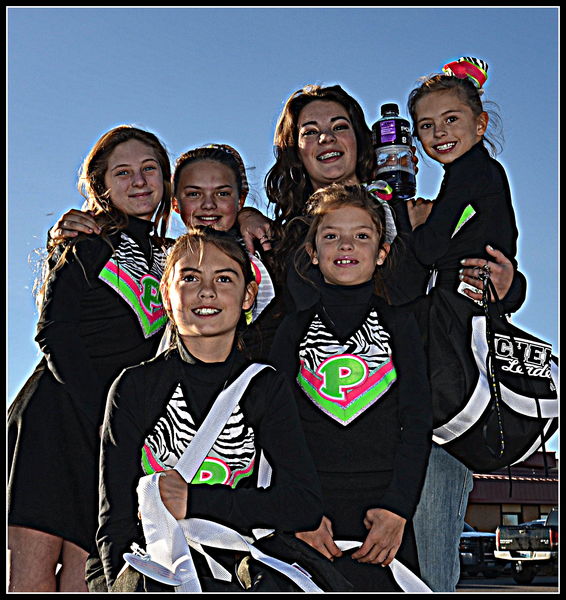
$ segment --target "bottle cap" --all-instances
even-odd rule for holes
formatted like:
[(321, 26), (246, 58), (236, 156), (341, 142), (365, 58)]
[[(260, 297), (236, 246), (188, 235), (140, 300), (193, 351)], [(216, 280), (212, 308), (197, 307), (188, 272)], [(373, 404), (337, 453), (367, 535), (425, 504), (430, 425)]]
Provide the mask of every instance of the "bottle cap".
[(381, 114), (382, 116), (389, 115), (399, 115), (399, 109), (398, 104), (394, 103), (386, 103), (381, 106)]

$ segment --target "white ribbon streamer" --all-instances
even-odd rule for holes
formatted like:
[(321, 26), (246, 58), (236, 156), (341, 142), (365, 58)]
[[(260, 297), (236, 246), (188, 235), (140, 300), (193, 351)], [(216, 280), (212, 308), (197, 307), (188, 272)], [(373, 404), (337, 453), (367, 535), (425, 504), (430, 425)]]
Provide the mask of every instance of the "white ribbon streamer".
[[(175, 591), (202, 591), (191, 555), (188, 543), (178, 523), (163, 504), (159, 490), (159, 479), (162, 473), (156, 473), (141, 478), (137, 488), (139, 505), (142, 518), (142, 525), (147, 546), (147, 552), (143, 557), (138, 553), (125, 553), (124, 560), (142, 573), (163, 583), (177, 586)], [(254, 363), (248, 367), (244, 373), (219, 395), (201, 426), (176, 464), (175, 468), (187, 483), (191, 481), (216, 440), (253, 377), (269, 365)]]

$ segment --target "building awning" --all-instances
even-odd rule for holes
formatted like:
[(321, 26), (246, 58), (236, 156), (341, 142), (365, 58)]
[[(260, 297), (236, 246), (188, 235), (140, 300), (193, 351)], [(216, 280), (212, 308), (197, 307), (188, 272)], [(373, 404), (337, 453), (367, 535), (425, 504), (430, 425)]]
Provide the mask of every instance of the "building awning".
[(558, 478), (551, 478), (519, 476), (513, 476), (512, 481), (505, 475), (481, 474), (474, 474), (474, 486), (468, 501), (475, 503), (509, 503), (536, 504), (558, 504)]

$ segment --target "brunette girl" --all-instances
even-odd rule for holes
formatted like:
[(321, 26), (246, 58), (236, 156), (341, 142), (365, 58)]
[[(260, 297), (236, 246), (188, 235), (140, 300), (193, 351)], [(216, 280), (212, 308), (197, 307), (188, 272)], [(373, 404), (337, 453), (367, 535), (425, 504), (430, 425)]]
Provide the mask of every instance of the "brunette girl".
[[(389, 569), (379, 567), (389, 565), (395, 556), (418, 574), (418, 563), (411, 522), (420, 493), (431, 443), (431, 405), (423, 352), (415, 320), (412, 315), (388, 305), (383, 298), (383, 285), (380, 274), (389, 253), (384, 206), (363, 186), (334, 184), (315, 193), (310, 200), (313, 219), (297, 262), (298, 270), (310, 285), (291, 289), (298, 310), (283, 320), (273, 343), (271, 358), (292, 382), (308, 444), (314, 459), (323, 490), (324, 516), (315, 529), (296, 534), (335, 562), (335, 566), (355, 585), (355, 591), (399, 591)], [(357, 540), (364, 543), (352, 555), (341, 552), (334, 540)]]
[[(92, 236), (79, 235), (69, 243), (56, 247), (49, 259), (50, 268), (41, 292), (41, 309), (36, 338), (44, 357), (9, 409), (8, 428), (9, 441), (8, 538), (10, 553), (10, 591), (86, 591), (84, 572), (86, 557), (92, 547), (97, 524), (99, 432), (109, 385), (123, 368), (154, 355), (166, 318), (158, 288), (164, 264), (164, 237), (170, 214), (170, 167), (167, 152), (154, 134), (129, 126), (119, 126), (103, 135), (84, 161), (78, 187), (85, 197), (100, 235)], [(58, 562), (62, 563), (60, 574), (55, 576)]]
[[(284, 377), (272, 369), (266, 369), (253, 379), (193, 481), (187, 484), (174, 469), (178, 459), (188, 446), (219, 393), (248, 366), (249, 362), (237, 348), (238, 332), (245, 324), (245, 312), (252, 307), (257, 291), (251, 264), (245, 249), (227, 233), (210, 230), (189, 232), (177, 240), (168, 257), (161, 287), (164, 305), (174, 328), (174, 342), (169, 349), (152, 360), (124, 371), (114, 384), (109, 397), (103, 431), (101, 457), (101, 512), (97, 541), (110, 591), (124, 563), (123, 555), (134, 541), (145, 545), (138, 517), (137, 483), (141, 476), (162, 471), (167, 475), (160, 478), (160, 491), (164, 504), (176, 519), (199, 517), (215, 520), (248, 534), (254, 528), (273, 528), (292, 531), (314, 527), (321, 517), (320, 492), (312, 460), (308, 452), (291, 392)], [(256, 488), (260, 450), (264, 453), (273, 470), (272, 485), (265, 489)], [(155, 583), (159, 591), (173, 590)]]
[[(419, 198), (406, 204), (412, 228), (410, 240), (418, 260), (431, 270), (430, 293), (415, 303), (414, 308), (426, 346), (432, 394), (435, 428), (462, 410), (477, 379), (477, 371), (469, 350), (469, 331), (473, 315), (483, 315), (482, 308), (472, 301), (481, 298), (481, 291), (462, 285), (463, 281), (482, 288), (480, 275), (489, 275), (496, 255), (508, 257), (499, 267), (514, 271), (518, 234), (507, 176), (502, 165), (489, 155), (496, 148), (488, 133), (490, 118), (482, 102), (482, 88), (487, 78), (487, 63), (474, 58), (465, 57), (444, 67), (444, 73), (425, 78), (410, 94), (408, 104), (415, 135), (427, 155), (444, 166), (445, 173), (438, 197), (432, 202)], [(421, 502), (415, 520), (415, 529), (429, 584), (436, 591), (453, 592), (459, 579), (460, 563), (458, 547), (466, 510), (468, 495), (472, 488), (472, 472), (458, 460), (434, 443)], [(465, 278), (461, 263), (469, 256), (481, 257), (468, 264), (474, 267)], [(437, 527), (441, 524), (443, 544), (438, 544)]]

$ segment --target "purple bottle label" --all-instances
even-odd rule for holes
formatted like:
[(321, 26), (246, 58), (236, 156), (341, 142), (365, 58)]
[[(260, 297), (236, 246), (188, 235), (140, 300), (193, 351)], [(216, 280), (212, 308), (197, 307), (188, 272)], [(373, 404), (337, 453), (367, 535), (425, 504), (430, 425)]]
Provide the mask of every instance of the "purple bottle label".
[(379, 122), (381, 143), (390, 143), (395, 142), (396, 138), (396, 125), (395, 120), (386, 120)]

